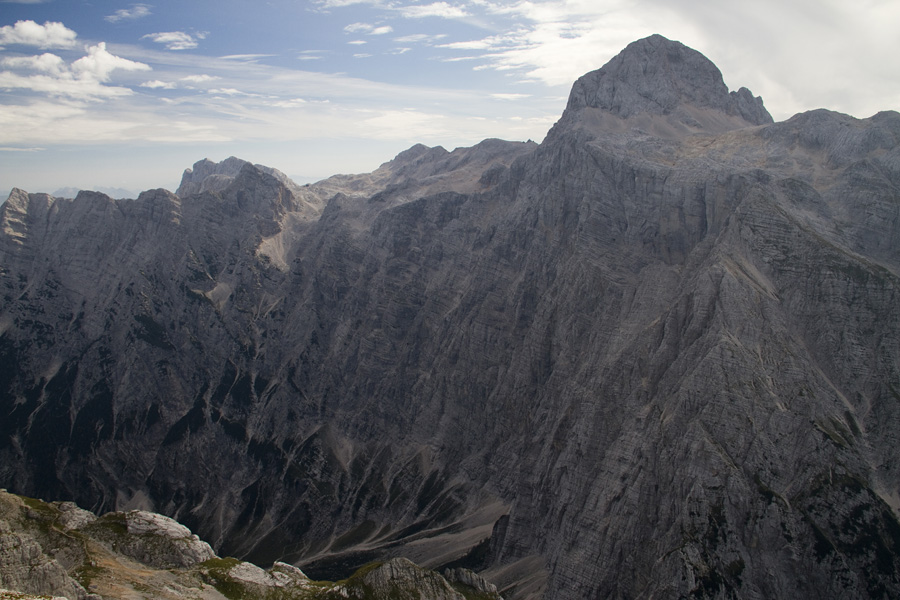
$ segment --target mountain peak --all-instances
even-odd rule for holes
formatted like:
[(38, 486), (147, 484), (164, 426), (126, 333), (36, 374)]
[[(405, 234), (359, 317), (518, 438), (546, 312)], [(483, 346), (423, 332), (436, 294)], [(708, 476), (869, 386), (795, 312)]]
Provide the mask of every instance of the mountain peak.
[(754, 97), (745, 87), (736, 92), (729, 92), (719, 69), (704, 54), (655, 33), (649, 37), (633, 42), (601, 68), (579, 78), (573, 86), (568, 102), (567, 111), (576, 111), (583, 108), (599, 108), (622, 118), (644, 113), (667, 116), (674, 113), (684, 105), (720, 111), (727, 115), (740, 117), (750, 125), (759, 125), (773, 122), (760, 97)]
[(192, 167), (185, 169), (181, 182), (175, 194), (182, 198), (207, 191), (220, 192), (225, 190), (241, 172), (248, 165), (257, 169), (275, 178), (284, 185), (293, 193), (298, 193), (300, 187), (286, 175), (277, 169), (258, 164), (253, 164), (245, 160), (232, 156), (218, 163), (205, 159), (198, 161)]

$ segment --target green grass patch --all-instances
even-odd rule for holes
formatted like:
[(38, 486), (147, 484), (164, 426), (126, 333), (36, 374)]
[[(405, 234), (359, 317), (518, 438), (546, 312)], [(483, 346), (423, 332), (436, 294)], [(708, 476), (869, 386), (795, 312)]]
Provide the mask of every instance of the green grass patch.
[(86, 561), (85, 563), (71, 571), (70, 576), (83, 586), (87, 590), (92, 582), (106, 573), (105, 569), (102, 568), (93, 564), (89, 561)]
[(24, 504), (43, 520), (54, 521), (59, 517), (59, 510), (53, 506), (40, 500), (23, 496), (20, 497)]

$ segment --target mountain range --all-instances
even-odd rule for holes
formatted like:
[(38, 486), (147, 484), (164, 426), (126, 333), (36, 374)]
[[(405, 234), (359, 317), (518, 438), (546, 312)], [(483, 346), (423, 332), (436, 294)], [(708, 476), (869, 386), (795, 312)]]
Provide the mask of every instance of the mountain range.
[(760, 99), (744, 88), (730, 93), (713, 62), (682, 44), (656, 35), (632, 43), (606, 65), (576, 80), (564, 113), (540, 144), (489, 140), (453, 151), (416, 145), (369, 174), (335, 177), (301, 187), (276, 170), (237, 159), (197, 162), (176, 191), (151, 190), (130, 201), (84, 191), (71, 200), (14, 190), (0, 210), (0, 482), (15, 493), (78, 504), (94, 512), (139, 510), (160, 512), (189, 526), (217, 552), (268, 567), (277, 562), (297, 565), (313, 579), (341, 580), (369, 562), (402, 557), (429, 569), (468, 568), (496, 585), (504, 598), (625, 598), (898, 597), (900, 581), (900, 114), (887, 110), (864, 120), (820, 109), (775, 124)]

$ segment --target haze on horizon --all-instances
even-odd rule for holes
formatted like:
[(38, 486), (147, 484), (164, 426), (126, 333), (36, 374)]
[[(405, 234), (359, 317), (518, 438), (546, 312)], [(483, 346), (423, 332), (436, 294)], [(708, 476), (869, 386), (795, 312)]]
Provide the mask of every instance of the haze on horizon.
[(696, 49), (716, 63), (731, 90), (746, 86), (763, 100), (776, 121), (809, 109), (828, 108), (862, 118), (900, 106), (900, 39), (896, 34), (900, 5), (884, 0), (715, 3), (607, 0), (539, 0), (506, 2), (491, 0), (331, 0), (251, 2), (247, 0), (70, 3), (62, 0), (0, 0), (0, 197), (16, 186), (31, 192), (52, 192), (61, 187), (175, 188), (182, 170), (205, 156), (217, 161), (232, 155), (280, 169), (302, 183), (341, 173), (370, 171), (413, 143), (467, 147), (489, 137), (540, 141), (562, 112), (572, 81), (601, 66), (632, 41), (657, 33)]

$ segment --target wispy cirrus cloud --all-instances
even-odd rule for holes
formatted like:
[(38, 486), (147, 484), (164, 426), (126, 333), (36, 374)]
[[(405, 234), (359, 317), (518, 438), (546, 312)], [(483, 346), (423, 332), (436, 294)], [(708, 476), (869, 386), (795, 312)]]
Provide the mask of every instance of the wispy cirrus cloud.
[(348, 25), (343, 28), (346, 33), (361, 33), (367, 35), (371, 35), (375, 36), (380, 35), (384, 35), (392, 32), (393, 28), (388, 25), (374, 25), (366, 23), (357, 22)]
[(411, 34), (404, 36), (393, 38), (394, 41), (400, 43), (412, 43), (433, 44), (440, 40), (447, 38), (448, 34)]
[(30, 20), (20, 20), (13, 25), (0, 27), (0, 46), (19, 44), (38, 47), (42, 49), (63, 48), (75, 47), (77, 34), (60, 22), (46, 22), (42, 25)]
[(180, 77), (175, 81), (152, 80), (140, 84), (140, 87), (150, 89), (158, 89), (173, 90), (181, 88), (194, 89), (193, 85), (209, 83), (220, 80), (220, 76), (213, 76), (206, 74), (197, 74)]
[(433, 17), (454, 19), (472, 16), (463, 6), (452, 5), (444, 1), (425, 5), (390, 6), (390, 8), (397, 11), (402, 16), (408, 18), (422, 18)]
[(264, 58), (269, 58), (276, 55), (270, 54), (263, 54), (237, 54), (221, 56), (220, 59), (226, 60), (247, 63), (255, 63)]
[(306, 50), (300, 52), (297, 58), (302, 61), (322, 60), (324, 57), (322, 53), (324, 51), (316, 50)]
[(140, 84), (140, 87), (151, 89), (165, 89), (170, 90), (175, 89), (179, 86), (174, 82), (165, 82), (158, 80), (152, 80)]
[(317, 0), (313, 3), (320, 9), (344, 8), (345, 7), (363, 4), (378, 6), (385, 4), (382, 0)]
[(122, 21), (127, 21), (136, 20), (151, 15), (151, 6), (146, 4), (134, 4), (128, 9), (120, 9), (116, 11), (111, 15), (104, 17), (104, 20), (111, 23), (116, 23)]
[[(432, 17), (456, 19), (471, 16), (464, 3), (452, 3), (445, 1), (441, 1), (425, 4), (402, 3), (390, 0), (320, 0), (315, 4), (321, 10), (344, 8), (352, 6), (365, 5), (391, 12), (406, 18), (425, 18)], [(484, 4), (483, 0), (477, 0), (472, 4), (479, 5)]]
[(181, 31), (173, 31), (169, 32), (162, 32), (143, 35), (141, 39), (149, 39), (157, 43), (162, 44), (169, 50), (173, 50), (177, 51), (193, 49), (198, 47), (200, 41), (206, 38), (207, 32), (199, 32), (191, 34)]
[(191, 75), (180, 78), (180, 81), (186, 81), (192, 83), (205, 83), (215, 81), (222, 78), (218, 76), (213, 76), (206, 74), (200, 74), (198, 75)]
[(526, 99), (532, 96), (530, 94), (516, 93), (494, 93), (489, 95), (492, 98), (500, 100), (513, 101)]
[(486, 39), (463, 41), (441, 44), (437, 47), (458, 50), (480, 50), (495, 49), (498, 45), (495, 39), (489, 38), (484, 38)]

